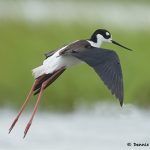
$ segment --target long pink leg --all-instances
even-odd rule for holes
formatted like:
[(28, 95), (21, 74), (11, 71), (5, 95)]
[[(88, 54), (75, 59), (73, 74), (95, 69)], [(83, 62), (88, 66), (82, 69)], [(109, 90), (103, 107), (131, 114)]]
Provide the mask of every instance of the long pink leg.
[(48, 84), (53, 82), (55, 78), (56, 79), (60, 74), (61, 76), (61, 74), (64, 70), (64, 68), (61, 69), (55, 72), (52, 76), (42, 83), (42, 88), (41, 86), (40, 92), (38, 96), (38, 98), (33, 111), (30, 119), (24, 131), (24, 135), (23, 137), (24, 139), (31, 125), (36, 112), (38, 107), (39, 103), (40, 102), (43, 91)]
[(24, 109), (26, 106), (26, 105), (30, 98), (33, 93), (33, 91), (38, 81), (39, 80), (35, 80), (35, 82), (34, 82), (30, 91), (24, 103), (21, 108), (21, 109), (18, 114), (16, 118), (14, 120), (10, 128), (9, 129), (9, 133), (10, 133), (17, 122)]

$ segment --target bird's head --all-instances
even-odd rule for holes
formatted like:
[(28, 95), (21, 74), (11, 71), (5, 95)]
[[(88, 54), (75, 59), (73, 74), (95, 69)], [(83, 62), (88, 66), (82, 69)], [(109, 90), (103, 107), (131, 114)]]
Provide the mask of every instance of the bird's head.
[(124, 46), (113, 40), (112, 41), (112, 36), (110, 32), (104, 29), (99, 29), (95, 31), (92, 35), (90, 39), (90, 41), (94, 42), (96, 46), (96, 47), (100, 47), (103, 42), (113, 43), (114, 44), (119, 46), (128, 50), (132, 50)]

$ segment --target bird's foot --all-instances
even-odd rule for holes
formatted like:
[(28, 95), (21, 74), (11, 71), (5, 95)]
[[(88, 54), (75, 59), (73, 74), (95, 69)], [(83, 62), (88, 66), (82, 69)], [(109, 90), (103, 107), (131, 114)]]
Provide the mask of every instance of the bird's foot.
[(24, 135), (23, 138), (25, 138), (30, 127), (32, 123), (30, 120), (26, 127), (24, 131)]
[(18, 116), (13, 122), (10, 128), (9, 129), (9, 133), (10, 133), (18, 120)]

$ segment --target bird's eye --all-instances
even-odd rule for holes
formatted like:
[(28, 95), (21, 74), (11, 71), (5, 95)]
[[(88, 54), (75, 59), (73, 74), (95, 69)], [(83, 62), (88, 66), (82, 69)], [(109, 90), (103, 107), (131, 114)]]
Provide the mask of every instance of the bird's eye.
[(106, 34), (108, 37), (110, 35), (107, 31)]

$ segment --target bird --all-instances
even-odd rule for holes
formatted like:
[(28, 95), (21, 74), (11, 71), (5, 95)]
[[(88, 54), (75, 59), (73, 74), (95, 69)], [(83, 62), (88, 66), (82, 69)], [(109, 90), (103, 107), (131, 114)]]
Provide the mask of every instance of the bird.
[(66, 45), (61, 48), (45, 53), (45, 60), (44, 60), (42, 65), (37, 67), (32, 70), (32, 73), (35, 79), (33, 84), (24, 103), (21, 108), (17, 116), (14, 120), (10, 128), (9, 129), (9, 133), (11, 132), (17, 122), (25, 107), (30, 98), (34, 93), (34, 95), (38, 94), (38, 97), (33, 111), (30, 119), (24, 131), (24, 135), (23, 137), (24, 139), (31, 125), (36, 112), (44, 90), (50, 85), (67, 69), (77, 64), (84, 63), (88, 64), (90, 67), (94, 69), (98, 76), (102, 79), (104, 83), (115, 97), (119, 100), (121, 107), (123, 104), (124, 91), (123, 88), (123, 78), (121, 66), (119, 58), (116, 52), (113, 50), (101, 48), (102, 43), (112, 43), (121, 47), (127, 50), (133, 51), (132, 50), (132, 49), (126, 47), (113, 40), (112, 39), (112, 35), (108, 30), (104, 29), (98, 29), (94, 31), (89, 39), (79, 40), (73, 42)]

